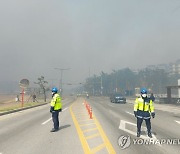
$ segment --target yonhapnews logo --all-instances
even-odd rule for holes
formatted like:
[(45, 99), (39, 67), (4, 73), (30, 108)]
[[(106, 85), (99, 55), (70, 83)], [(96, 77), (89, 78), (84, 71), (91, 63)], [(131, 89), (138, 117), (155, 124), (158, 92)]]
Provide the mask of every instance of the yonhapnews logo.
[(125, 149), (129, 147), (131, 143), (131, 139), (129, 135), (125, 135), (127, 136), (123, 135), (121, 136), (120, 136), (118, 140), (118, 145), (122, 148), (120, 149)]
[(118, 140), (118, 145), (119, 145), (121, 149), (125, 149), (129, 147), (131, 144), (136, 145), (178, 145), (179, 147), (180, 143), (180, 139), (176, 138), (171, 139), (165, 138), (167, 139), (160, 139), (146, 138), (142, 139), (144, 138), (132, 138), (128, 135), (123, 135), (119, 137)]

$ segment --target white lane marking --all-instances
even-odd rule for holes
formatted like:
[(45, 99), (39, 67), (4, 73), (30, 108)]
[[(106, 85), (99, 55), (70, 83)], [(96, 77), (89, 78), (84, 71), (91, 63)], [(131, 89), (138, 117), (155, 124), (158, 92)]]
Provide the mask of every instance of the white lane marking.
[(126, 113), (127, 113), (134, 116), (134, 114), (130, 112), (126, 111)]
[(176, 121), (176, 119), (175, 122), (178, 122), (176, 123), (180, 124), (180, 121)]
[[(49, 119), (42, 123), (43, 126), (45, 124), (52, 120), (52, 118), (49, 118)], [(63, 108), (62, 112), (68, 109), (68, 107), (64, 109)], [(1, 154), (1, 153), (0, 152), (0, 154)]]
[[(129, 122), (124, 120), (120, 120), (120, 122), (119, 129), (120, 129), (131, 134), (135, 136), (137, 135), (136, 132), (132, 131), (133, 130), (129, 130), (126, 128), (126, 124), (128, 124), (132, 126), (130, 127), (136, 126), (134, 127), (138, 126), (134, 123)], [(153, 134), (152, 133), (152, 137), (151, 140), (152, 138), (155, 142), (157, 140), (156, 136)], [(144, 135), (140, 135), (142, 136), (140, 138), (144, 139), (148, 139), (150, 138)], [(142, 127), (142, 130), (146, 132), (146, 128), (144, 127)], [(162, 145), (156, 144), (159, 146), (160, 146)]]
[(114, 106), (110, 104), (106, 104), (109, 106), (114, 107)]
[(64, 111), (68, 109), (68, 107), (62, 110), (63, 111)]
[(53, 119), (51, 118), (42, 123), (42, 125), (46, 124), (47, 123), (51, 120)]

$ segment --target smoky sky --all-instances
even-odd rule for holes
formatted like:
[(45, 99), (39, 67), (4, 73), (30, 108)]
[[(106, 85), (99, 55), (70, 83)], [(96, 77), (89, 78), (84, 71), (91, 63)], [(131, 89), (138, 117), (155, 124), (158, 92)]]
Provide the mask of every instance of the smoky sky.
[(148, 65), (153, 65), (173, 62), (180, 58), (180, 4), (180, 0), (0, 0), (0, 81), (18, 81), (23, 78), (27, 78), (33, 81), (42, 75), (49, 80), (59, 80), (61, 73), (53, 68), (72, 68), (63, 74), (64, 82), (68, 82), (77, 83), (82, 81), (90, 75), (98, 74), (102, 71), (109, 73), (114, 69), (121, 69), (127, 67), (135, 69), (146, 67)]

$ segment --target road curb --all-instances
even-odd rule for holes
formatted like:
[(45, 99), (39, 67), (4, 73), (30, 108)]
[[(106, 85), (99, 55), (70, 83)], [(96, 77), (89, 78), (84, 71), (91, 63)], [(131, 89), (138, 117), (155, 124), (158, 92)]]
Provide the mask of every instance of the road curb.
[(29, 109), (37, 107), (48, 104), (49, 103), (42, 103), (44, 104), (39, 104), (35, 106), (26, 107), (22, 108), (9, 111), (4, 112), (0, 112), (0, 116), (2, 116), (8, 114), (17, 112)]

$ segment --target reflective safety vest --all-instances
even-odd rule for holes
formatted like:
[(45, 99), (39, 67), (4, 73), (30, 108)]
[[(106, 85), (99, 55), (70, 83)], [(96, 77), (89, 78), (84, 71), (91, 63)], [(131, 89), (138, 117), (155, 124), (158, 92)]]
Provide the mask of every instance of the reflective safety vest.
[(143, 99), (141, 96), (140, 98), (136, 98), (134, 106), (134, 111), (139, 111), (137, 110), (143, 111), (154, 112), (154, 104), (152, 100), (147, 98), (148, 99)]
[(54, 110), (58, 110), (62, 108), (62, 104), (60, 95), (59, 94), (55, 94), (52, 99), (51, 102), (51, 107), (55, 108), (54, 109)]

